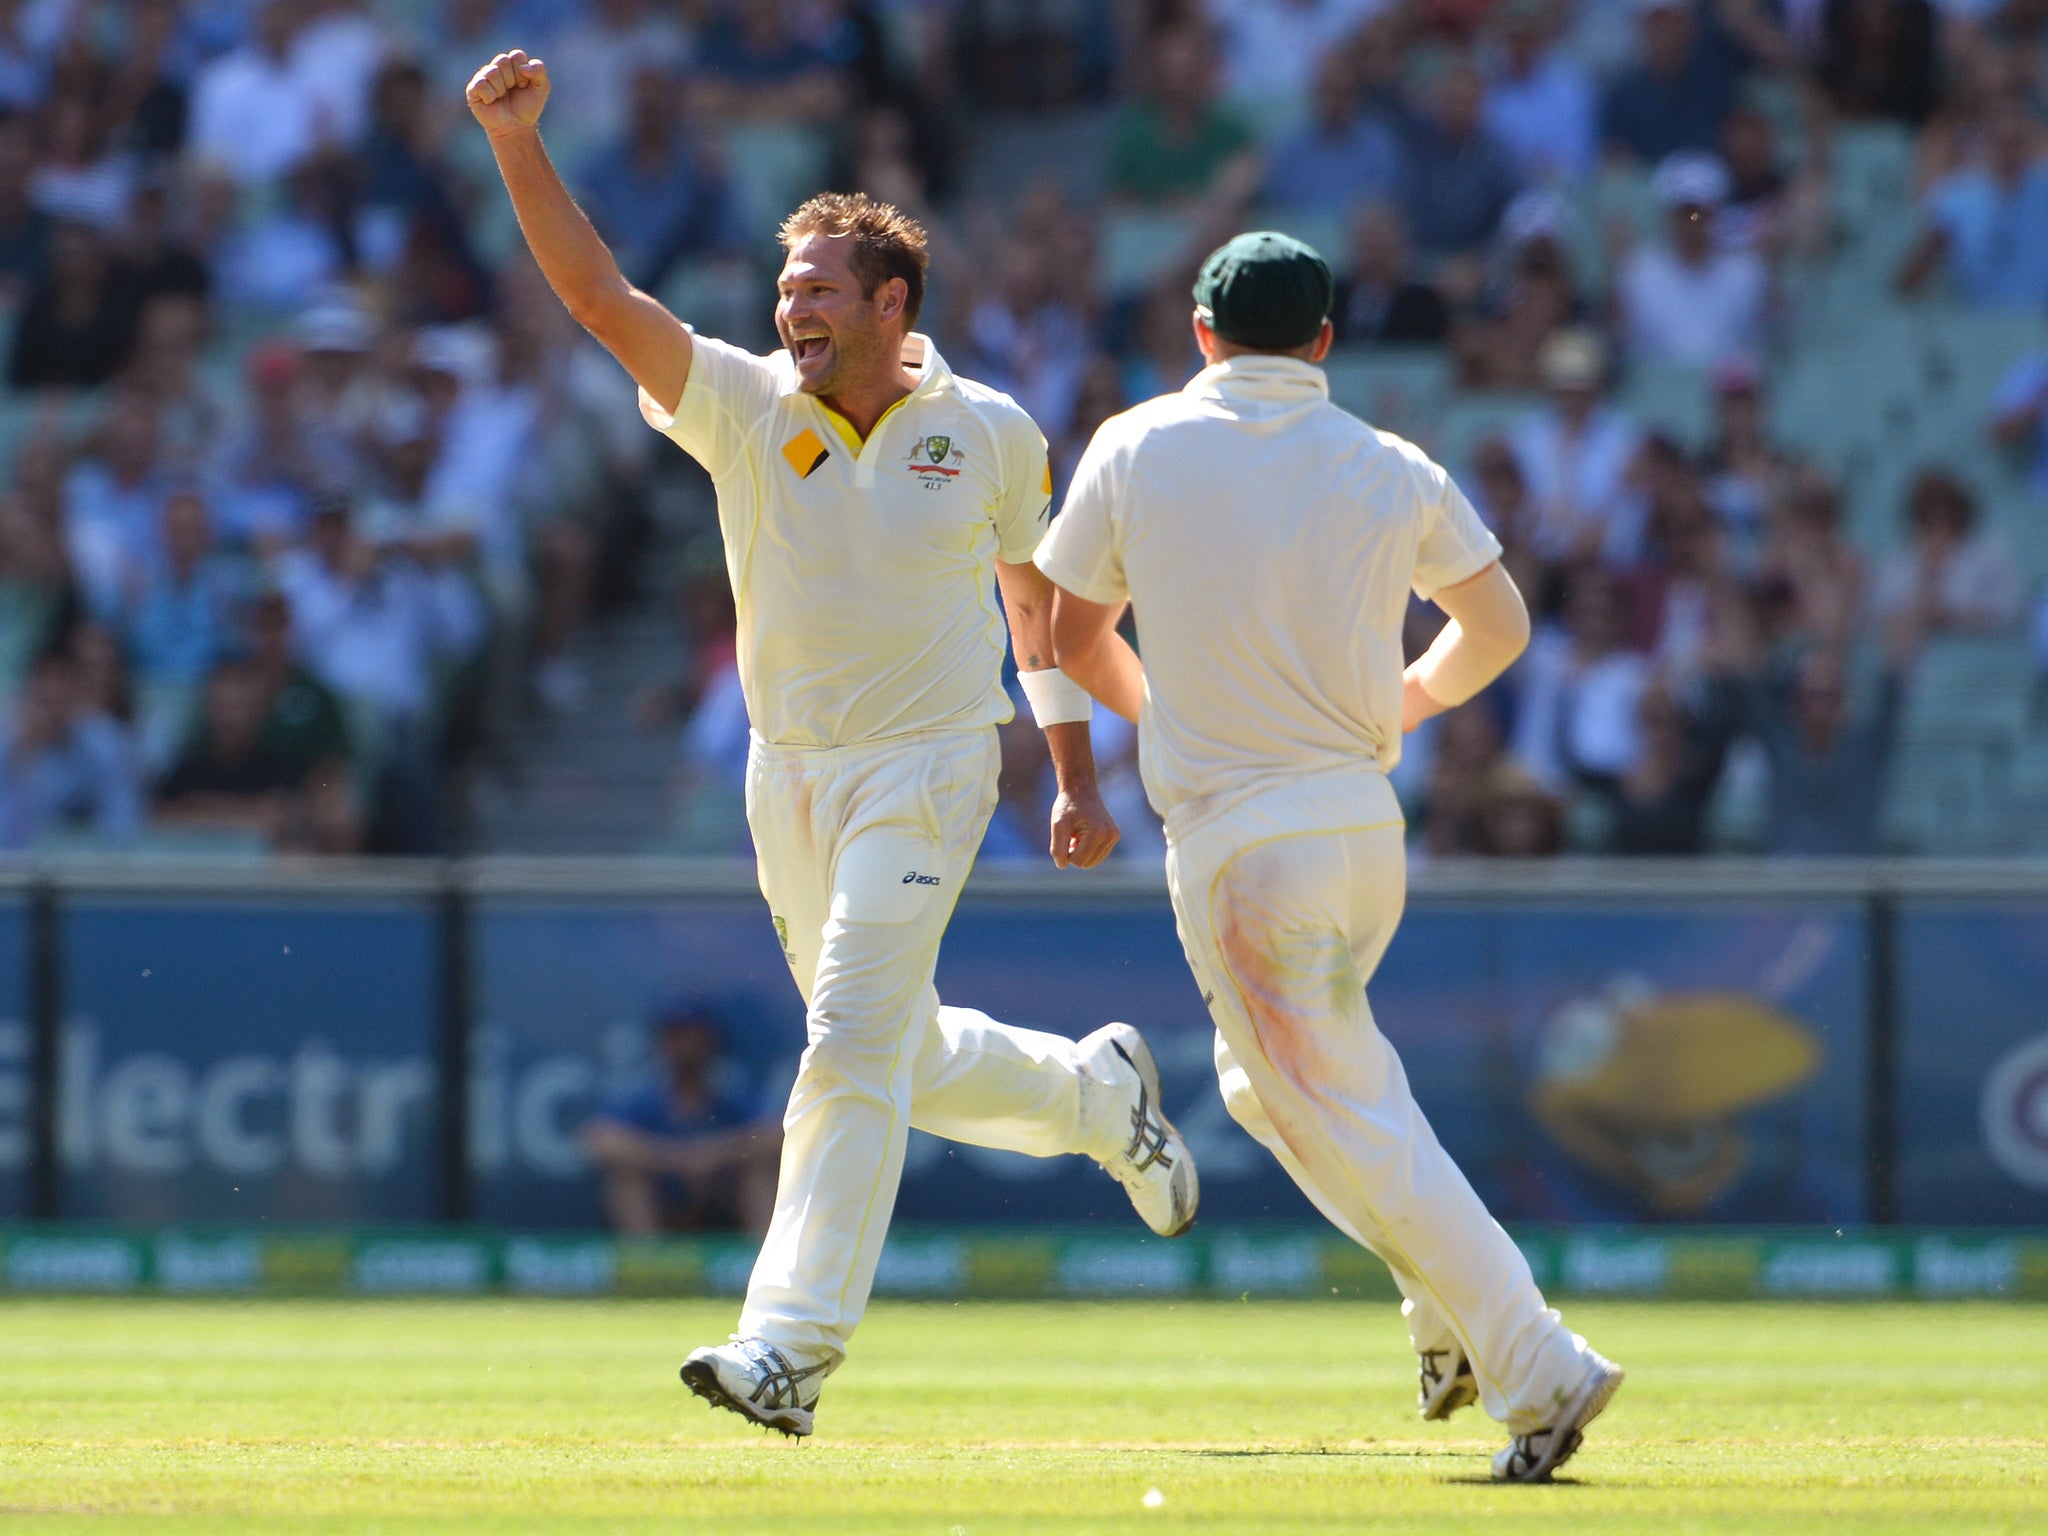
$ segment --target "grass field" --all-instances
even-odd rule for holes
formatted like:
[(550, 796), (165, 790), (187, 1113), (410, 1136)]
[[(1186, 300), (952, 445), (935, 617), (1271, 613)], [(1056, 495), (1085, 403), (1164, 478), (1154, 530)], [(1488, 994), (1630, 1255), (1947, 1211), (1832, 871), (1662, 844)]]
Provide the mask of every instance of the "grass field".
[(2039, 1531), (2048, 1527), (2048, 1309), (1997, 1304), (1803, 1305), (1580, 1304), (1569, 1316), (1632, 1375), (1562, 1483), (1546, 1488), (1496, 1488), (1483, 1481), (1498, 1434), (1474, 1414), (1429, 1427), (1412, 1417), (1412, 1365), (1391, 1308), (1337, 1303), (877, 1304), (853, 1360), (827, 1387), (814, 1440), (787, 1444), (687, 1399), (674, 1374), (685, 1348), (725, 1334), (728, 1303), (26, 1301), (0, 1301), (0, 1532), (48, 1532), (735, 1532), (1012, 1533), (1389, 1531), (1584, 1532)]

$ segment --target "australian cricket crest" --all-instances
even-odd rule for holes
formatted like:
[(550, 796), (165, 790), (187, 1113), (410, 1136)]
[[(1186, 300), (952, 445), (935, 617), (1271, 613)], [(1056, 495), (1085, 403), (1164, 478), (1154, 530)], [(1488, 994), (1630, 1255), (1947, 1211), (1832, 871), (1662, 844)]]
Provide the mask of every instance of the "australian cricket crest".
[(913, 442), (905, 467), (929, 489), (941, 486), (959, 475), (964, 461), (964, 451), (949, 434), (932, 434)]

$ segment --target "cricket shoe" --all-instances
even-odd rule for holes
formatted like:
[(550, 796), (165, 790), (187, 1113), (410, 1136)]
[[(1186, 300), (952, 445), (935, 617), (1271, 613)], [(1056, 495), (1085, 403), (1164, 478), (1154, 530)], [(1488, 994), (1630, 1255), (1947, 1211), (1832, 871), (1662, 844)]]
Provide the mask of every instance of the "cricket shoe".
[(1417, 1401), (1421, 1417), (1426, 1421), (1446, 1421), (1456, 1412), (1477, 1403), (1479, 1395), (1475, 1375), (1462, 1349), (1454, 1345), (1450, 1347), (1418, 1351), (1419, 1396)]
[(1584, 1428), (1605, 1409), (1624, 1380), (1623, 1368), (1588, 1350), (1589, 1367), (1585, 1375), (1551, 1426), (1516, 1437), (1492, 1459), (1492, 1476), (1495, 1481), (1533, 1483), (1544, 1482), (1581, 1447)]
[(797, 1367), (785, 1353), (761, 1340), (734, 1337), (727, 1345), (702, 1347), (690, 1353), (680, 1370), (681, 1379), (696, 1396), (792, 1438), (811, 1435), (821, 1378), (829, 1369), (823, 1364)]
[[(1115, 1108), (1103, 1110), (1128, 1130), (1128, 1139), (1119, 1150), (1096, 1159), (1124, 1187), (1141, 1219), (1156, 1233), (1169, 1238), (1185, 1232), (1196, 1218), (1200, 1190), (1194, 1161), (1183, 1139), (1162, 1113), (1159, 1072), (1152, 1054), (1137, 1029), (1125, 1023), (1110, 1023), (1079, 1041), (1083, 1077), (1084, 1111), (1094, 1096), (1111, 1093), (1118, 1101)], [(1093, 1123), (1094, 1117), (1084, 1112), (1083, 1124)]]

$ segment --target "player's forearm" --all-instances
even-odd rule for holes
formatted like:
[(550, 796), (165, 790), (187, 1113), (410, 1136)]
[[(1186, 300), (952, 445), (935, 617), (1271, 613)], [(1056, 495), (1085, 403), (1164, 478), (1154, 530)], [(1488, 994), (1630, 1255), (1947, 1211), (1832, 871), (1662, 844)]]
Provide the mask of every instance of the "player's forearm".
[(1527, 639), (1497, 632), (1469, 632), (1455, 620), (1446, 625), (1428, 651), (1407, 669), (1403, 682), (1420, 689), (1428, 706), (1423, 717), (1467, 703), (1500, 677), (1525, 649)]
[(1113, 629), (1072, 646), (1060, 646), (1056, 658), (1062, 671), (1108, 709), (1134, 723), (1138, 720), (1144, 699), (1144, 674), (1141, 660), (1121, 635)]
[(1526, 649), (1531, 631), (1527, 612), (1517, 587), (1497, 561), (1465, 582), (1437, 594), (1436, 601), (1451, 618), (1424, 655), (1411, 664), (1404, 675), (1404, 728), (1412, 729), (1421, 719), (1467, 702), (1496, 680)]
[(576, 319), (595, 332), (609, 307), (623, 303), (630, 290), (613, 256), (568, 191), (546, 151), (537, 128), (523, 126), (490, 133), (489, 140), (525, 240), (551, 287)]
[(1097, 787), (1097, 766), (1093, 755), (1090, 725), (1083, 720), (1053, 724), (1044, 728), (1044, 735), (1055, 772), (1057, 787), (1063, 793), (1075, 795), (1092, 792)]
[(574, 318), (608, 350), (663, 411), (678, 409), (688, 378), (694, 350), (690, 332), (656, 300), (628, 284), (611, 253), (561, 182), (535, 129), (526, 127), (493, 131), (490, 140), (521, 227), (543, 275)]

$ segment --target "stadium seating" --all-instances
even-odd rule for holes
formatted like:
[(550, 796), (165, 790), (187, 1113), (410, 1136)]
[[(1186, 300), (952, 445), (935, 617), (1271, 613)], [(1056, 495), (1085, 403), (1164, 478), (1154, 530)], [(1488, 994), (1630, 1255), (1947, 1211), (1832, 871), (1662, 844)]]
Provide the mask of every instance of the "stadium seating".
[(1182, 212), (1129, 209), (1114, 213), (1105, 220), (1101, 253), (1103, 282), (1113, 296), (1143, 292), (1172, 265), (1189, 254), (1196, 230), (1192, 219)]
[(1698, 369), (1640, 364), (1631, 366), (1619, 387), (1619, 404), (1645, 428), (1665, 434), (1687, 451), (1696, 452), (1708, 447), (1714, 424), (1714, 404), (1708, 378)]
[(824, 131), (800, 126), (738, 121), (725, 126), (722, 136), (726, 162), (746, 171), (734, 179), (734, 193), (739, 203), (742, 221), (749, 231), (765, 236), (777, 229), (789, 210), (825, 182), (831, 147)]
[(1452, 397), (1433, 429), (1416, 440), (1456, 475), (1469, 474), (1473, 452), (1489, 438), (1506, 434), (1518, 418), (1543, 404), (1541, 395), (1507, 392)]
[(2032, 659), (2023, 640), (1945, 638), (1927, 642), (1916, 659), (1906, 697), (1902, 728), (1907, 739), (1934, 743), (1951, 742), (2011, 751), (2028, 729)]
[(2048, 703), (2037, 682), (2034, 692), (2035, 723), (2027, 735), (2022, 737), (2013, 757), (2005, 814), (2008, 852), (2030, 854), (2048, 854), (2048, 719), (2041, 718)]
[(2024, 642), (2016, 639), (1941, 638), (1927, 643), (1915, 660), (1907, 685), (1886, 814), (1887, 839), (1905, 851), (1998, 852), (2012, 834), (2019, 781), (2018, 760), (2029, 744), (2033, 660)]

